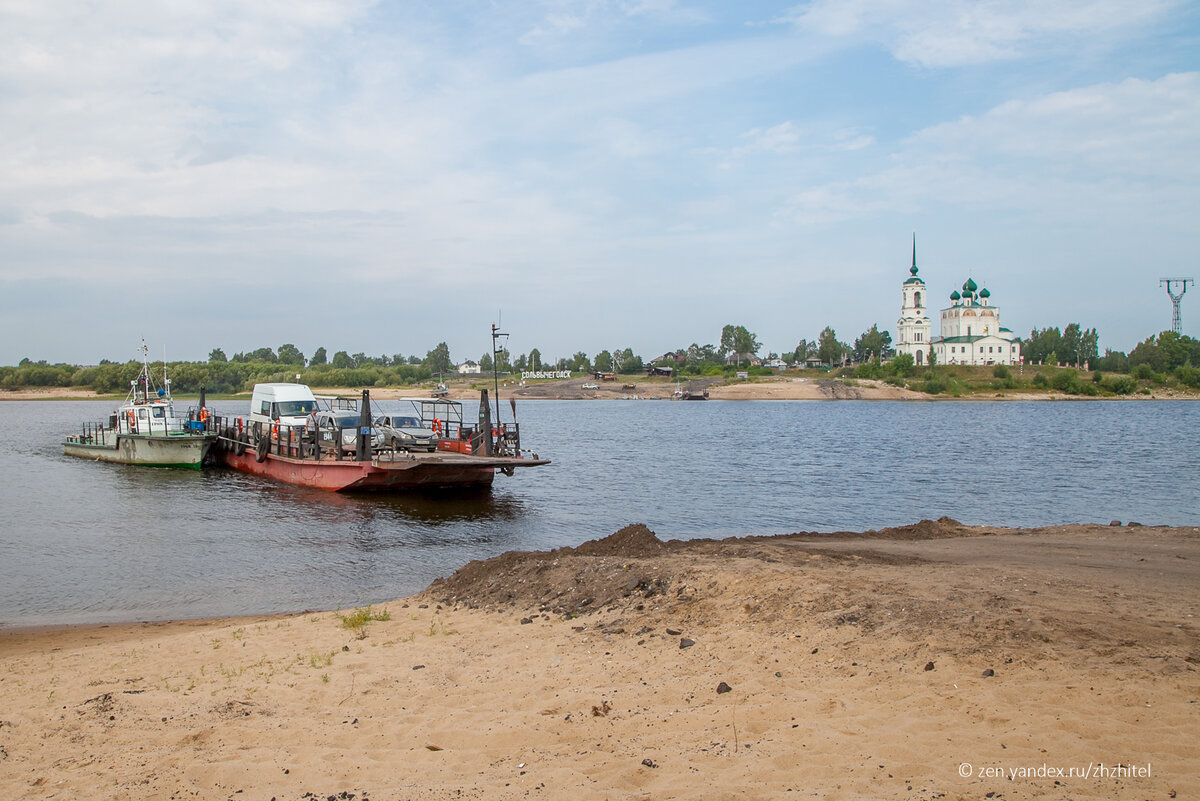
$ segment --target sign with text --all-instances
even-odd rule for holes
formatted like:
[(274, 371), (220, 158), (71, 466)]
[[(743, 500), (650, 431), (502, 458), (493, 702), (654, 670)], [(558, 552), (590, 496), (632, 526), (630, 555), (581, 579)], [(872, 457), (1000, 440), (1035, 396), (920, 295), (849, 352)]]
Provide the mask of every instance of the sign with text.
[(567, 379), (571, 378), (571, 371), (522, 371), (521, 376), (521, 380), (534, 379)]

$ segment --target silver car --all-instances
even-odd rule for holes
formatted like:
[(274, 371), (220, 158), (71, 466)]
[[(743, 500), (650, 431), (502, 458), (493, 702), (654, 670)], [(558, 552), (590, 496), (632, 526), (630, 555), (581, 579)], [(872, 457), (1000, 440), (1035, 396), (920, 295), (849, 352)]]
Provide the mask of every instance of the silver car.
[(374, 424), (377, 441), (381, 441), (382, 445), (392, 447), (398, 450), (417, 451), (434, 451), (437, 447), (438, 436), (434, 431), (424, 426), (419, 417), (411, 415), (396, 414), (382, 416), (375, 419)]

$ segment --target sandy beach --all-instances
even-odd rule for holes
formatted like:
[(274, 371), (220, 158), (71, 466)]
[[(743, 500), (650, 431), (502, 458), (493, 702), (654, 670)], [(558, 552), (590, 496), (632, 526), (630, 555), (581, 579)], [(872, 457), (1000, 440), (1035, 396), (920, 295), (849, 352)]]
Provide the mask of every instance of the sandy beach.
[(1200, 793), (1200, 655), (1196, 589), (1200, 584), (1200, 529), (1083, 525), (1027, 530), (966, 527), (945, 519), (875, 533), (664, 542), (639, 525), (572, 549), (507, 555), (467, 565), (417, 596), (375, 606), (359, 630), (344, 624), (349, 611), (244, 618), (0, 633), (0, 797), (16, 799), (310, 799), (609, 798), (1167, 799)]

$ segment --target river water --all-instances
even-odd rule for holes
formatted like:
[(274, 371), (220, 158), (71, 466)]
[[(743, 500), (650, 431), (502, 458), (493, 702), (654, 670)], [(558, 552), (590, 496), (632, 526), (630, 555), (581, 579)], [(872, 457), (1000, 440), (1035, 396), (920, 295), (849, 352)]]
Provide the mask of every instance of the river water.
[[(62, 456), (61, 437), (111, 412), (110, 401), (0, 402), (0, 489), (4, 521), (0, 531), (0, 627), (189, 618), (354, 607), (410, 594), (467, 562), (511, 550), (548, 549), (604, 536), (631, 522), (644, 522), (663, 539), (879, 528), (947, 515), (966, 523), (1019, 526), (1135, 520), (1147, 524), (1200, 525), (1200, 402), (786, 402), (536, 401), (518, 406), (524, 445), (554, 463), (497, 479), (491, 491), (470, 496), (347, 496), (296, 488), (220, 469), (193, 471), (108, 465)], [(215, 402), (219, 414), (246, 414), (247, 403)], [(404, 409), (403, 401), (375, 403), (383, 411)]]

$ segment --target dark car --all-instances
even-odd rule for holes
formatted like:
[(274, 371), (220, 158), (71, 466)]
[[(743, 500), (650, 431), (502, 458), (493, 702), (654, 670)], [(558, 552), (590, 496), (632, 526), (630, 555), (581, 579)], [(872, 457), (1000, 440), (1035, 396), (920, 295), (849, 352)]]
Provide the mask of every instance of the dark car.
[(339, 410), (324, 410), (317, 412), (316, 419), (320, 442), (322, 450), (332, 451), (336, 443), (343, 454), (353, 453), (357, 450), (358, 434), (360, 419), (358, 412)]
[(377, 417), (374, 423), (377, 439), (385, 446), (389, 446), (398, 450), (417, 451), (435, 451), (437, 444), (438, 436), (432, 429), (425, 427), (419, 417), (412, 415), (395, 414)]

